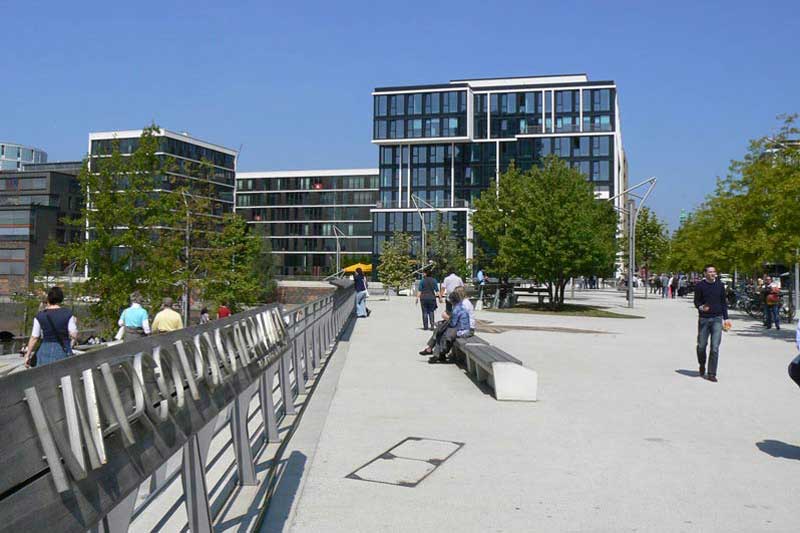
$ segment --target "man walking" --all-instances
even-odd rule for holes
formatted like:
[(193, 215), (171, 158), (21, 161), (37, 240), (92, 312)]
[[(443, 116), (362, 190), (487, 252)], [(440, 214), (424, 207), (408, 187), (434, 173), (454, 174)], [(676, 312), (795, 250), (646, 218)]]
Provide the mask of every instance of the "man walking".
[(174, 302), (172, 298), (167, 297), (162, 299), (162, 309), (156, 314), (151, 327), (153, 333), (164, 333), (181, 329), (183, 328), (182, 318), (180, 314), (173, 309)]
[[(712, 265), (707, 265), (704, 270), (704, 279), (696, 284), (694, 292), (694, 304), (699, 313), (698, 324), (697, 344), (696, 349), (700, 375), (712, 382), (718, 382), (716, 377), (720, 344), (723, 326), (728, 329), (732, 326), (728, 316), (727, 302), (725, 296), (725, 286), (716, 276), (716, 268)], [(711, 343), (710, 353), (708, 357), (708, 372), (706, 376), (706, 349), (710, 337)]]
[(452, 315), (452, 305), (449, 296), (456, 288), (464, 286), (463, 280), (453, 271), (442, 281), (441, 287), (440, 296), (445, 298), (446, 308), (447, 315)]

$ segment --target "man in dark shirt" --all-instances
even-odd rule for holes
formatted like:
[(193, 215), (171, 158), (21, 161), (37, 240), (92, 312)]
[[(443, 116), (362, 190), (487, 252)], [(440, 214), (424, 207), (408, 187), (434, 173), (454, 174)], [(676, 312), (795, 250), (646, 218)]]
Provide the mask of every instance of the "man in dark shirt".
[[(697, 343), (696, 349), (700, 375), (712, 382), (717, 382), (716, 376), (720, 343), (723, 328), (730, 329), (731, 323), (728, 317), (727, 302), (725, 296), (725, 286), (716, 276), (716, 268), (712, 265), (707, 265), (704, 270), (705, 278), (696, 284), (694, 292), (694, 304), (699, 313)], [(708, 373), (706, 376), (706, 348), (708, 344), (709, 336), (711, 340), (711, 347), (708, 359)]]

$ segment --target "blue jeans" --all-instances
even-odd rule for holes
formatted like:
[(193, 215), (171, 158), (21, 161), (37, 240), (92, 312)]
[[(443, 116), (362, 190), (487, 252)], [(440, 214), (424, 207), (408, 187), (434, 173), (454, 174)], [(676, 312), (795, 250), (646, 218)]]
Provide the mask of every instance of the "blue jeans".
[(765, 324), (767, 328), (771, 327), (774, 322), (776, 329), (780, 329), (780, 322), (779, 315), (780, 307), (779, 303), (774, 305), (769, 305), (765, 306)]
[(437, 307), (437, 303), (435, 299), (434, 300), (426, 299), (420, 299), (420, 305), (422, 313), (423, 325), (424, 329), (428, 329), (428, 325), (430, 322), (430, 328), (434, 329), (435, 325), (435, 321), (434, 314)]
[(719, 349), (722, 333), (722, 316), (704, 318), (703, 316), (698, 319), (697, 352), (698, 365), (705, 366), (706, 362), (706, 350), (709, 338), (711, 339), (711, 346), (710, 353), (708, 357), (708, 368), (707, 373), (711, 376), (716, 376), (718, 363)]
[(356, 315), (359, 317), (367, 317), (366, 304), (367, 291), (361, 291), (355, 293)]

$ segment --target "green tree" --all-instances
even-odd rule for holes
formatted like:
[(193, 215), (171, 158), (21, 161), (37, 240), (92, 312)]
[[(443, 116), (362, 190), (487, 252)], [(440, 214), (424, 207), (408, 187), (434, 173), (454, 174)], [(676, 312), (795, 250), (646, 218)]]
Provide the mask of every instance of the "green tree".
[(250, 234), (246, 221), (239, 215), (232, 213), (223, 216), (221, 231), (210, 235), (209, 242), (214, 258), (206, 263), (205, 277), (202, 281), (204, 300), (208, 302), (228, 302), (233, 312), (241, 310), (243, 306), (256, 304), (262, 301), (266, 289), (266, 277), (257, 272), (258, 266), (262, 260), (263, 240), (259, 235)]
[(563, 304), (565, 285), (571, 277), (592, 274), (609, 269), (615, 260), (617, 217), (610, 202), (596, 201), (592, 184), (580, 173), (555, 156), (544, 159), (543, 167), (534, 167), (523, 173), (513, 165), (499, 178), (499, 187), (493, 183), (478, 199), (472, 221), (476, 232), (487, 246), (496, 251), (492, 266), (496, 272), (541, 281), (547, 285), (552, 307), (557, 308)]
[(466, 280), (470, 275), (469, 266), (465, 256), (463, 245), (452, 232), (450, 227), (439, 215), (435, 229), (427, 234), (427, 257), (433, 264), (434, 275), (441, 279), (453, 271)]
[(120, 308), (127, 305), (128, 294), (138, 289), (149, 301), (156, 301), (166, 295), (177, 296), (180, 290), (177, 285), (181, 240), (174, 230), (181, 200), (178, 194), (154, 191), (170, 188), (172, 178), (167, 177), (169, 162), (156, 154), (159, 150), (158, 127), (154, 125), (144, 129), (136, 149), (129, 155), (120, 153), (118, 141), (113, 143), (111, 152), (102, 156), (86, 160), (78, 177), (82, 190), (88, 192), (87, 200), (79, 217), (66, 221), (72, 226), (81, 230), (88, 228), (90, 238), (81, 242), (71, 243), (56, 254), (66, 263), (76, 261), (81, 265), (88, 265), (89, 276), (84, 288), (86, 292), (100, 298), (90, 309), (92, 317), (102, 324), (106, 332), (113, 330)]
[(665, 258), (668, 248), (669, 238), (666, 224), (659, 219), (648, 207), (642, 207), (637, 221), (635, 241), (637, 267), (643, 267), (647, 270), (648, 274), (659, 267)]
[(391, 238), (383, 243), (382, 251), (378, 268), (379, 278), (384, 285), (397, 291), (411, 285), (414, 280), (413, 272), (417, 262), (411, 257), (412, 239), (409, 234), (402, 232), (394, 232)]

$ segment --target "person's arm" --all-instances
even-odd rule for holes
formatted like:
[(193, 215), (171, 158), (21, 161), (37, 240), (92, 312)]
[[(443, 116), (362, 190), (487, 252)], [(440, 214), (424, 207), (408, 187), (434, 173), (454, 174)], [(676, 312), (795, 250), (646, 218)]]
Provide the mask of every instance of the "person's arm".
[(723, 286), (721, 290), (721, 297), (720, 295), (721, 301), (723, 318), (726, 322), (727, 321), (729, 320), (728, 313), (728, 308), (727, 303), (726, 292), (723, 284)]
[(78, 337), (78, 331), (76, 317), (72, 316), (68, 323), (68, 332), (69, 336), (73, 341), (77, 341)]
[(149, 323), (149, 317), (145, 316), (145, 317), (142, 322), (142, 328), (144, 332), (147, 336), (151, 334), (151, 329)]
[(703, 302), (702, 294), (702, 290), (699, 284), (695, 287), (694, 296), (694, 304), (695, 308), (702, 310)]
[(120, 316), (118, 323), (119, 326), (124, 326), (124, 321), (125, 311), (123, 311)]
[(35, 352), (33, 350), (42, 334), (41, 331), (41, 327), (38, 321), (38, 319), (34, 318), (32, 332), (27, 345), (25, 363), (24, 363), (26, 367), (29, 367), (31, 358)]

